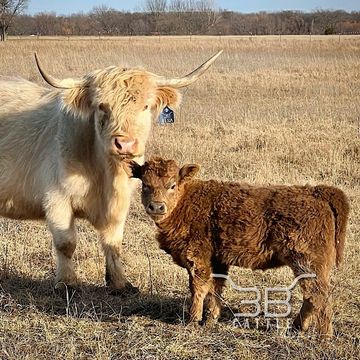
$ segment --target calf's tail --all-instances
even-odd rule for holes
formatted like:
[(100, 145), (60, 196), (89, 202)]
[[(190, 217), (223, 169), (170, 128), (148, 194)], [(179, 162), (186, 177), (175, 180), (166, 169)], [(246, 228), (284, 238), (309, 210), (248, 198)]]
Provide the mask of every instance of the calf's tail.
[(335, 238), (336, 260), (336, 266), (339, 266), (343, 258), (344, 246), (345, 244), (346, 230), (349, 212), (349, 205), (348, 200), (346, 196), (343, 191), (335, 187), (323, 185), (315, 186), (315, 191), (314, 195), (328, 202), (331, 209), (334, 215), (335, 221)]

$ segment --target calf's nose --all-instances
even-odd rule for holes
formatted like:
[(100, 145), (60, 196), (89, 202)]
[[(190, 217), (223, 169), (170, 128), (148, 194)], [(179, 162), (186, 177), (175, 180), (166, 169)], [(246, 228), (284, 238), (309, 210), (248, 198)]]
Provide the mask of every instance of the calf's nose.
[(149, 215), (162, 215), (166, 213), (167, 209), (166, 204), (162, 202), (150, 202), (147, 207), (146, 209)]

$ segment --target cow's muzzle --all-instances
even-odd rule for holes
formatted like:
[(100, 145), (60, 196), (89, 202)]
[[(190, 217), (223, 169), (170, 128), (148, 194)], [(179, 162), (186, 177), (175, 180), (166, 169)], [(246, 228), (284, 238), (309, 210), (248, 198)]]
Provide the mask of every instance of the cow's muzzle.
[(137, 151), (138, 144), (138, 140), (137, 139), (133, 139), (125, 136), (114, 136), (113, 139), (113, 144), (114, 148), (119, 155), (125, 155), (133, 156)]

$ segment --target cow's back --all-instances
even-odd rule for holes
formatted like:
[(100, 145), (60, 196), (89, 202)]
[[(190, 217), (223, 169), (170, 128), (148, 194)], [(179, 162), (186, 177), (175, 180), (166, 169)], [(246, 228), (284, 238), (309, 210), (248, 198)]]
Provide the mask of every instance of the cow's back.
[(41, 204), (43, 195), (39, 191), (47, 181), (46, 177), (51, 176), (51, 162), (54, 166), (53, 158), (56, 154), (55, 142), (57, 129), (57, 105), (56, 100), (50, 91), (37, 85), (22, 79), (14, 79), (10, 80), (1, 78), (0, 83), (0, 215), (18, 218), (29, 216), (36, 218), (42, 216)]
[(39, 86), (36, 84), (25, 80), (20, 78), (16, 78), (0, 77), (0, 123), (1, 123), (5, 114), (9, 114), (22, 112), (32, 108), (38, 104), (45, 95), (50, 93), (50, 90)]

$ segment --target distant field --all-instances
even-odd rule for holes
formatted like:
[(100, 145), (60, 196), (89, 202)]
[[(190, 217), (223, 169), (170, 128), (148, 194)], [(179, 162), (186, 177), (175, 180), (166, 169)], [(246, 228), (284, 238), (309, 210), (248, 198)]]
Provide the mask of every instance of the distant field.
[(110, 40), (126, 40), (131, 39), (136, 40), (159, 39), (172, 39), (181, 41), (186, 40), (205, 40), (224, 39), (222, 40), (231, 39), (262, 39), (271, 40), (275, 39), (282, 40), (315, 40), (317, 41), (322, 40), (327, 41), (351, 39), (355, 39), (359, 37), (359, 35), (345, 35), (341, 34), (335, 35), (267, 35), (228, 35), (224, 36), (220, 35), (205, 35), (207, 36), (199, 35), (163, 35), (159, 34), (158, 36), (90, 36), (42, 36), (38, 35), (14, 36), (9, 37), (10, 40), (35, 40), (33, 39), (42, 40), (72, 40), (76, 41), (81, 40), (93, 40), (97, 39)]
[[(177, 159), (179, 163), (194, 162), (201, 164), (203, 178), (243, 181), (260, 184), (311, 184), (324, 183), (338, 186), (346, 192), (351, 202), (351, 212), (344, 264), (332, 274), (335, 336), (331, 342), (321, 342), (310, 336), (287, 337), (283, 330), (266, 329), (265, 319), (260, 318), (260, 328), (236, 329), (232, 324), (232, 311), (237, 312), (241, 296), (229, 287), (224, 294), (224, 312), (221, 322), (214, 328), (196, 328), (183, 325), (188, 298), (187, 272), (173, 264), (169, 256), (159, 250), (154, 238), (155, 228), (143, 210), (137, 192), (128, 219), (124, 241), (124, 259), (127, 276), (141, 291), (141, 295), (130, 298), (113, 297), (103, 285), (104, 263), (97, 235), (85, 222), (78, 222), (78, 246), (74, 258), (82, 285), (71, 298), (65, 299), (53, 292), (52, 284), (55, 268), (50, 235), (43, 223), (0, 219), (0, 359), (301, 359), (356, 359), (360, 358), (360, 127), (360, 36), (312, 36), (292, 37), (188, 37), (64, 38), (13, 38), (0, 45), (0, 75), (20, 76), (43, 85), (32, 55), (36, 50), (47, 71), (57, 77), (76, 77), (95, 69), (112, 65), (139, 66), (163, 75), (184, 75), (220, 49), (225, 51), (215, 64), (199, 81), (183, 92), (182, 106), (177, 110), (175, 124), (166, 126), (154, 125), (146, 154)], [(233, 280), (243, 286), (288, 286), (293, 278), (289, 269), (261, 272), (234, 268), (231, 273)], [(298, 287), (292, 294), (293, 308), (297, 311), (301, 303), (301, 295)]]

